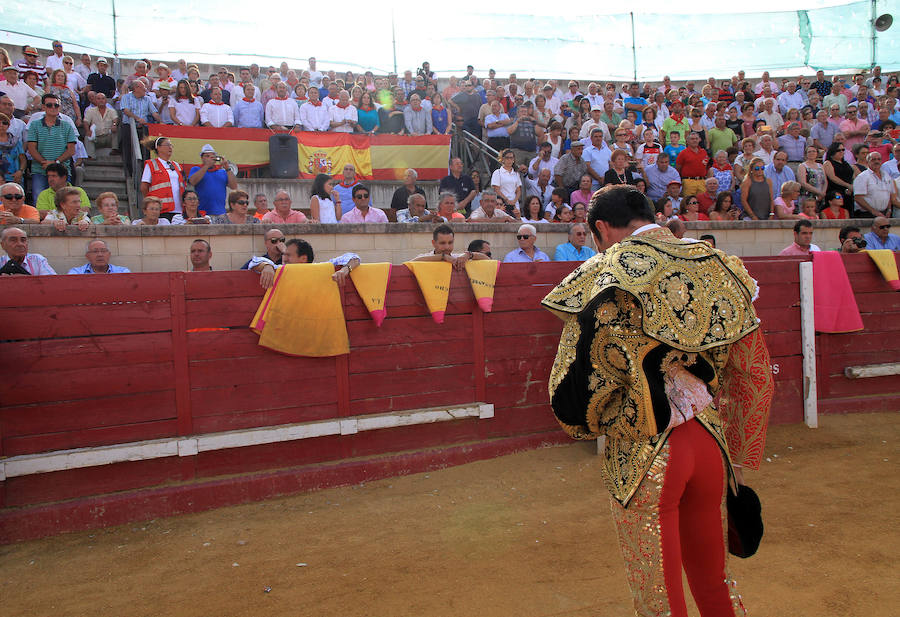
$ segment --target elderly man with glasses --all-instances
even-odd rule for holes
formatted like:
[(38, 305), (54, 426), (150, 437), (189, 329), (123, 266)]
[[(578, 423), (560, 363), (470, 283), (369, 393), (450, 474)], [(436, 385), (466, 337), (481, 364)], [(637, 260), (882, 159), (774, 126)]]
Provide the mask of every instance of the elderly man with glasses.
[(884, 249), (895, 251), (900, 251), (900, 237), (890, 233), (891, 224), (888, 219), (882, 216), (878, 216), (872, 221), (871, 231), (865, 234), (864, 238), (867, 244), (865, 247), (871, 250)]
[(276, 192), (274, 199), (274, 209), (264, 214), (262, 218), (262, 223), (287, 224), (297, 224), (309, 222), (307, 218), (303, 213), (298, 210), (292, 210), (292, 199), (289, 193), (285, 190), (280, 190)]
[(0, 247), (7, 254), (0, 256), (0, 275), (20, 274), (25, 275), (53, 275), (57, 274), (43, 255), (28, 252), (28, 238), (26, 233), (18, 227), (9, 227), (0, 232)]
[(551, 261), (548, 255), (534, 246), (537, 239), (537, 232), (535, 227), (530, 224), (523, 224), (518, 229), (516, 233), (516, 238), (520, 248), (510, 251), (504, 258), (504, 263), (528, 263), (544, 261)]
[(573, 261), (582, 262), (595, 255), (595, 251), (585, 245), (587, 234), (587, 227), (583, 223), (573, 224), (569, 231), (568, 238), (568, 242), (557, 246), (554, 255), (554, 261)]
[(20, 224), (31, 223), (40, 223), (40, 217), (37, 209), (29, 205), (25, 205), (25, 195), (23, 187), (16, 183), (11, 182), (0, 185), (0, 225)]
[(110, 263), (110, 251), (105, 241), (97, 239), (91, 241), (87, 244), (85, 256), (88, 262), (84, 265), (72, 268), (68, 272), (68, 274), (86, 274), (105, 273), (109, 274), (116, 273), (128, 273), (132, 272), (128, 268), (114, 265)]

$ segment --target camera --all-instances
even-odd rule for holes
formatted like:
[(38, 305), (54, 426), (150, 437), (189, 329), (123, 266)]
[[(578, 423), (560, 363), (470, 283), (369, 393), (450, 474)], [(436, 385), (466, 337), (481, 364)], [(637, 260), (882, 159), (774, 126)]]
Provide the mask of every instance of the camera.
[(224, 159), (220, 156), (216, 156), (214, 160), (216, 164), (221, 164)]
[(866, 248), (867, 244), (867, 241), (862, 237), (855, 237), (851, 238), (852, 242), (856, 245), (857, 248), (862, 249)]

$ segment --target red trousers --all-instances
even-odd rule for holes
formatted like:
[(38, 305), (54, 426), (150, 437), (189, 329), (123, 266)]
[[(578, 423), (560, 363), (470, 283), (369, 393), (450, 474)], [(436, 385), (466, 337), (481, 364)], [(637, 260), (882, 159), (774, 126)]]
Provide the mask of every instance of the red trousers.
[(727, 551), (725, 501), (726, 479), (723, 455), (717, 442), (697, 420), (691, 420), (672, 431), (627, 508), (613, 500), (612, 510), (626, 566), (626, 574), (632, 593), (636, 614), (642, 617), (661, 616), (688, 617), (682, 580), (682, 566), (686, 573), (691, 592), (702, 617), (742, 617), (746, 612), (725, 567)]

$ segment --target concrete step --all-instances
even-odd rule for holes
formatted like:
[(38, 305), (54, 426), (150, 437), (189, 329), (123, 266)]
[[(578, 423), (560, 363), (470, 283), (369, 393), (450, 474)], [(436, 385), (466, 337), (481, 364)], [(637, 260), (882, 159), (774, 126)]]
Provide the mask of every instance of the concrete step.
[(100, 182), (107, 181), (117, 181), (124, 182), (126, 178), (124, 168), (113, 165), (94, 165), (92, 166), (86, 166), (84, 170), (84, 179), (87, 181), (96, 181)]
[(110, 191), (116, 194), (120, 202), (128, 203), (128, 195), (126, 182), (94, 181), (86, 181), (82, 183), (81, 187), (92, 201), (102, 192)]
[(124, 164), (121, 155), (107, 155), (105, 156), (97, 156), (93, 158), (90, 158), (85, 161), (85, 165), (116, 165), (121, 167)]

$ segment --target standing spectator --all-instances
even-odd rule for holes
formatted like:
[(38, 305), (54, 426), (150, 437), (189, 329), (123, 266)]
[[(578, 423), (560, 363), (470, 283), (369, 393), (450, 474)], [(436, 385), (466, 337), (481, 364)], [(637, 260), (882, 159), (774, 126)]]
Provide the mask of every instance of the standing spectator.
[(867, 134), (869, 130), (869, 125), (867, 121), (857, 117), (858, 106), (855, 104), (849, 104), (846, 108), (846, 117), (841, 123), (839, 128), (844, 137), (844, 144), (845, 148), (852, 150), (856, 144), (864, 143)]
[(773, 194), (780, 194), (782, 185), (786, 182), (794, 182), (796, 179), (794, 172), (787, 164), (788, 160), (788, 154), (783, 150), (779, 150), (774, 154), (772, 163), (766, 166), (765, 171), (765, 177), (771, 180)]
[(581, 178), (587, 171), (589, 166), (583, 157), (584, 149), (584, 145), (581, 141), (572, 142), (570, 151), (565, 154), (560, 158), (559, 162), (554, 170), (554, 185), (558, 188), (563, 188), (570, 192), (574, 190), (578, 187)]
[(478, 120), (478, 115), (482, 102), (481, 97), (475, 92), (474, 85), (470, 80), (464, 81), (463, 90), (452, 97), (451, 101), (459, 113), (462, 120), (462, 128), (471, 133), (477, 138), (481, 139), (482, 135), (482, 130)]
[(801, 186), (801, 198), (811, 197), (818, 202), (822, 202), (825, 196), (826, 186), (826, 179), (822, 163), (818, 163), (818, 149), (812, 145), (807, 145), (805, 152), (805, 159), (797, 168), (796, 178)]
[[(626, 150), (616, 149), (612, 152), (610, 159), (610, 166), (604, 175), (603, 185), (612, 184), (635, 184), (635, 178), (630, 169), (626, 167), (629, 155)], [(589, 200), (582, 202), (587, 205), (591, 201)]]
[(66, 79), (65, 72), (61, 69), (57, 69), (51, 73), (47, 90), (48, 93), (55, 94), (60, 103), (60, 113), (70, 117), (75, 123), (76, 127), (81, 126), (81, 112), (79, 107), (77, 94), (70, 89), (66, 84)]
[(517, 229), (516, 236), (519, 248), (508, 253), (504, 258), (504, 263), (527, 263), (545, 261), (551, 261), (548, 255), (539, 249), (535, 247), (537, 236), (537, 230), (532, 224), (523, 224)]
[(330, 105), (328, 109), (330, 117), (330, 130), (334, 132), (339, 132), (350, 133), (354, 132), (358, 119), (356, 108), (350, 104), (350, 100), (349, 93), (345, 90), (341, 90), (338, 95), (338, 99), (337, 103)]
[[(509, 148), (509, 133), (508, 128), (513, 122), (506, 113), (503, 112), (502, 107), (499, 101), (495, 100), (491, 104), (491, 113), (484, 117), (484, 125), (487, 130), (487, 144), (492, 148), (499, 151)], [(515, 159), (514, 153), (512, 158)]]
[(110, 263), (110, 251), (105, 241), (97, 239), (91, 241), (87, 244), (85, 256), (87, 260), (86, 264), (73, 268), (68, 271), (68, 275), (79, 274), (110, 273), (130, 273), (129, 269), (125, 267), (115, 265)]
[(842, 193), (846, 199), (851, 196), (853, 188), (854, 172), (853, 167), (844, 159), (845, 149), (844, 144), (838, 141), (834, 141), (827, 151), (823, 167), (827, 182), (826, 191), (837, 191)]
[(107, 74), (108, 66), (108, 60), (104, 57), (97, 58), (97, 71), (90, 74), (87, 78), (87, 86), (88, 90), (96, 93), (103, 93), (108, 99), (112, 99), (116, 93), (116, 83), (115, 79)]
[[(147, 136), (146, 124), (153, 120), (160, 122), (161, 118), (155, 109), (147, 92), (146, 86), (142, 80), (134, 80), (131, 85), (131, 91), (122, 96), (120, 103), (120, 109), (122, 116), (122, 125), (126, 126), (135, 125), (139, 140)], [(120, 149), (129, 172), (132, 170), (134, 155), (132, 151), (132, 144), (130, 130), (126, 129), (120, 132)]]
[(842, 85), (836, 80), (832, 85), (830, 93), (823, 94), (822, 105), (823, 108), (831, 108), (833, 104), (838, 106), (840, 115), (845, 115), (849, 101), (849, 100), (842, 92)]
[(717, 194), (724, 192), (731, 192), (734, 187), (734, 177), (732, 165), (728, 161), (728, 153), (724, 150), (718, 150), (715, 154), (712, 165), (709, 167), (708, 178), (716, 177), (717, 183)]
[(431, 109), (431, 115), (433, 130), (434, 134), (444, 134), (448, 135), (452, 133), (453, 126), (451, 120), (448, 109), (443, 104), (443, 96), (436, 92), (431, 99), (432, 106)]
[(146, 61), (139, 60), (134, 63), (134, 73), (125, 77), (125, 86), (130, 89), (133, 83), (145, 77), (148, 81), (148, 87), (152, 85), (152, 81), (148, 74), (149, 67)]
[(417, 94), (412, 94), (409, 99), (409, 105), (403, 110), (404, 120), (406, 131), (409, 135), (429, 135), (433, 133), (433, 125), (430, 111), (422, 106), (421, 97)]
[(20, 80), (16, 67), (8, 66), (3, 69), (3, 74), (6, 81), (2, 86), (2, 92), (13, 101), (15, 109), (14, 116), (20, 119), (27, 115), (28, 111), (39, 104), (40, 100), (38, 93), (26, 83)]
[(28, 152), (33, 160), (31, 169), (32, 173), (32, 195), (38, 195), (48, 187), (46, 169), (51, 163), (64, 164), (74, 156), (77, 137), (74, 128), (69, 124), (60, 120), (59, 115), (60, 103), (58, 97), (51, 93), (42, 96), (42, 102), (45, 115), (40, 120), (31, 122), (27, 130), (27, 144)]
[[(213, 89), (217, 88), (221, 89), (220, 101), (225, 103), (226, 105), (230, 105), (231, 101), (230, 93), (226, 90), (222, 89), (221, 81), (217, 74), (211, 74), (206, 88), (200, 94), (201, 97), (206, 104), (212, 100)], [(274, 82), (271, 91), (271, 98), (274, 98), (275, 94), (275, 86)], [(262, 98), (264, 105), (268, 100), (264, 93)]]
[(514, 167), (516, 156), (511, 149), (508, 148), (501, 151), (499, 159), (500, 159), (501, 166), (493, 172), (491, 179), (491, 186), (498, 195), (502, 203), (508, 210), (517, 206), (521, 198), (522, 192), (522, 182), (518, 171)]
[(856, 205), (857, 216), (866, 218), (883, 216), (887, 217), (891, 215), (891, 207), (900, 207), (900, 199), (897, 195), (893, 180), (886, 174), (881, 172), (882, 158), (881, 152), (870, 152), (867, 159), (868, 169), (859, 174), (853, 182), (853, 192)]
[(676, 168), (682, 180), (684, 197), (704, 191), (709, 160), (709, 156), (707, 152), (699, 147), (700, 137), (696, 132), (691, 132), (687, 138), (687, 148), (678, 154), (676, 160)]
[(85, 111), (84, 123), (88, 136), (86, 142), (86, 147), (90, 156), (95, 156), (97, 148), (114, 148), (116, 144), (116, 138), (118, 130), (119, 118), (118, 113), (111, 107), (107, 105), (107, 97), (102, 93), (97, 93), (94, 97), (94, 104)]
[(185, 183), (182, 169), (179, 163), (172, 160), (174, 146), (169, 138), (160, 136), (145, 139), (143, 145), (151, 151), (156, 153), (156, 157), (146, 161), (142, 174), (140, 189), (144, 197), (151, 196), (157, 198), (160, 204), (162, 213), (182, 213), (181, 195), (185, 189)]
[(367, 134), (373, 134), (377, 132), (379, 127), (379, 114), (374, 102), (373, 93), (366, 91), (361, 94), (359, 105), (357, 108), (357, 130)]
[(666, 192), (670, 183), (677, 183), (679, 192), (681, 188), (681, 179), (676, 169), (670, 165), (668, 156), (658, 156), (655, 165), (642, 167), (643, 176), (647, 183), (647, 194), (654, 202), (660, 199)]
[[(280, 81), (276, 87), (276, 97), (268, 101), (265, 108), (265, 125), (271, 129), (278, 131), (292, 131), (303, 124), (299, 108), (294, 100), (288, 97), (288, 87), (286, 83)], [(251, 95), (246, 95), (252, 85), (245, 85), (245, 97), (236, 103), (241, 105), (242, 109), (247, 109), (249, 120), (253, 122), (253, 112), (256, 108), (257, 101)], [(250, 101), (246, 99), (250, 96)]]
[(223, 90), (219, 87), (215, 87), (211, 89), (210, 101), (202, 105), (200, 111), (200, 122), (202, 126), (218, 128), (226, 127), (230, 127), (234, 125), (234, 117), (231, 107), (223, 101)]
[(36, 253), (29, 253), (27, 234), (21, 229), (17, 227), (7, 227), (0, 234), (0, 247), (7, 254), (0, 256), (0, 266), (3, 274), (22, 274), (39, 276), (40, 275), (57, 275), (44, 256)]
[(595, 191), (600, 188), (606, 173), (610, 165), (610, 161), (613, 151), (607, 145), (600, 127), (596, 127), (591, 131), (590, 138), (590, 145), (585, 147), (582, 155), (587, 164), (586, 173), (591, 176), (592, 180), (591, 189)]
[(300, 118), (304, 131), (310, 131), (321, 132), (329, 130), (331, 119), (329, 110), (319, 99), (319, 93), (317, 88), (310, 88), (307, 93), (309, 101), (300, 108)]
[(66, 75), (66, 85), (75, 93), (79, 95), (84, 91), (87, 85), (86, 80), (79, 72), (75, 70), (74, 59), (70, 56), (65, 56), (63, 62), (63, 69)]
[(341, 223), (387, 223), (388, 219), (383, 210), (370, 206), (370, 192), (367, 186), (359, 183), (352, 188), (352, 199), (354, 207), (341, 217)]
[(684, 108), (683, 104), (680, 100), (676, 100), (671, 104), (670, 111), (670, 115), (663, 123), (661, 129), (661, 138), (664, 145), (670, 143), (671, 135), (673, 131), (678, 132), (680, 137), (680, 141), (684, 142), (686, 134), (690, 131), (690, 123), (684, 116)]
[(310, 212), (310, 222), (317, 223), (338, 223), (342, 216), (341, 200), (339, 194), (333, 190), (333, 179), (326, 174), (318, 174), (314, 180), (311, 191)]
[(774, 205), (774, 193), (772, 182), (765, 174), (765, 166), (761, 158), (755, 157), (749, 162), (749, 169), (741, 185), (740, 191), (743, 211), (746, 216), (753, 220), (768, 220), (773, 213)]
[(191, 91), (189, 82), (186, 80), (181, 80), (177, 82), (174, 96), (169, 99), (169, 116), (173, 124), (181, 126), (198, 126), (200, 119), (201, 98), (195, 97)]
[(195, 188), (200, 201), (200, 213), (206, 215), (220, 215), (225, 213), (226, 193), (226, 188), (233, 190), (237, 189), (237, 181), (228, 161), (217, 155), (213, 147), (209, 144), (205, 144), (200, 151), (202, 165), (193, 167), (189, 170), (188, 183)]
[(715, 113), (714, 126), (707, 130), (707, 138), (710, 153), (717, 153), (720, 149), (724, 151), (734, 146), (738, 140), (737, 136), (731, 129), (726, 126), (726, 120), (724, 112), (720, 111)]
[(171, 77), (176, 83), (183, 79), (188, 79), (188, 69), (187, 65), (186, 60), (182, 59), (178, 59), (176, 68), (171, 72)]
[(779, 253), (780, 256), (808, 256), (811, 251), (821, 251), (819, 247), (811, 242), (813, 235), (813, 225), (808, 219), (800, 219), (795, 224), (793, 228), (794, 234), (794, 242)]
[(440, 181), (439, 188), (439, 192), (453, 192), (456, 196), (459, 208), (465, 210), (466, 214), (471, 213), (471, 203), (477, 193), (471, 178), (463, 173), (463, 164), (461, 158), (455, 157), (450, 161), (449, 174)]
[(154, 196), (147, 196), (143, 198), (142, 207), (142, 218), (133, 220), (131, 225), (157, 226), (155, 225), (171, 225), (170, 221), (166, 218), (160, 218), (162, 205), (160, 199)]
[(37, 75), (39, 84), (46, 83), (47, 77), (47, 71), (45, 67), (38, 62), (39, 55), (34, 47), (27, 45), (22, 47), (23, 59), (18, 61), (14, 65), (18, 72), (18, 78), (23, 81), (27, 72), (33, 72)]
[(827, 112), (823, 110), (819, 110), (816, 114), (816, 118), (817, 122), (810, 128), (810, 135), (809, 137), (817, 148), (824, 150), (828, 149), (833, 141), (834, 137), (839, 131), (839, 127), (828, 121), (828, 116)]
[(63, 58), (64, 60), (63, 46), (61, 42), (57, 40), (52, 42), (52, 47), (53, 53), (47, 57), (47, 59), (44, 65), (49, 73), (53, 71), (63, 69)]
[(832, 82), (826, 80), (823, 71), (819, 70), (816, 74), (816, 81), (811, 84), (811, 87), (822, 97), (827, 96), (832, 90)]
[(317, 88), (321, 86), (323, 75), (324, 74), (316, 69), (317, 63), (315, 56), (308, 59), (308, 69), (310, 84)]
[(532, 116), (533, 107), (531, 102), (526, 102), (516, 108), (516, 119), (507, 129), (510, 135), (510, 146), (516, 158), (516, 165), (523, 167), (531, 160), (537, 149), (535, 126)]

